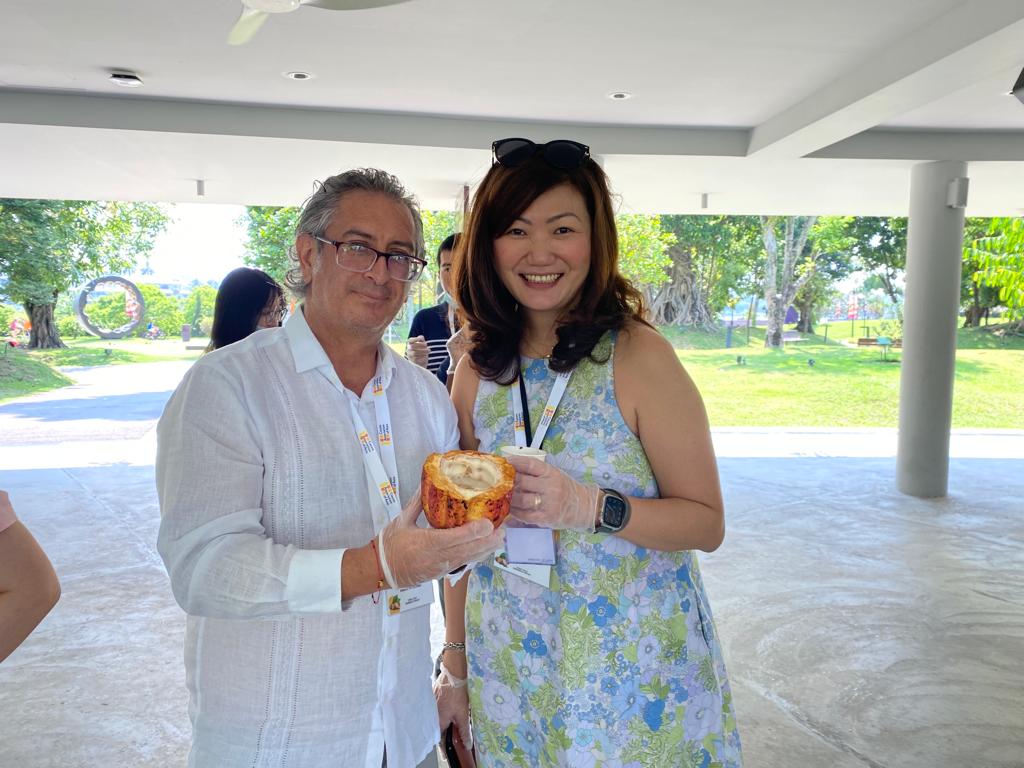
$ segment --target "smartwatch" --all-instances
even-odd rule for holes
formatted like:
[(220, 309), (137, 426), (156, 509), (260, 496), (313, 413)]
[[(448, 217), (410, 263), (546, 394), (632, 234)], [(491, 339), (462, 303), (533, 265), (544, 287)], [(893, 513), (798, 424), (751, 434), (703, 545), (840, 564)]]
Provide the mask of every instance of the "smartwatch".
[(612, 489), (601, 488), (603, 495), (600, 502), (597, 519), (596, 532), (616, 534), (623, 529), (630, 519), (631, 509), (628, 499), (620, 493)]

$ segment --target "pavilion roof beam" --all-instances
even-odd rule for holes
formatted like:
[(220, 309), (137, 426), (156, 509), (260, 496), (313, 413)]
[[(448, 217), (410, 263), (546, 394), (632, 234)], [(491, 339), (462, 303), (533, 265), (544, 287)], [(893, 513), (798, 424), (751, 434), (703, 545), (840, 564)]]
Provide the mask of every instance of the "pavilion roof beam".
[(812, 153), (810, 158), (883, 160), (948, 161), (960, 160), (972, 162), (993, 161), (1024, 161), (1024, 131), (954, 131), (873, 129), (851, 137)]
[(399, 113), (238, 104), (115, 96), (100, 96), (50, 91), (0, 90), (0, 123), (212, 135), (240, 136), (489, 150), (492, 140), (506, 136), (527, 136), (539, 140), (570, 137), (600, 148), (602, 154), (662, 155), (740, 157), (745, 154), (749, 133), (745, 128), (697, 128), (599, 125), (436, 116)]
[(892, 43), (872, 56), (861, 66), (843, 75), (797, 104), (765, 121), (752, 130), (747, 154), (766, 157), (804, 157), (977, 82), (1005, 68), (1020, 66), (1024, 51), (1024, 3), (1019, 0), (969, 0), (924, 25), (912, 34)]

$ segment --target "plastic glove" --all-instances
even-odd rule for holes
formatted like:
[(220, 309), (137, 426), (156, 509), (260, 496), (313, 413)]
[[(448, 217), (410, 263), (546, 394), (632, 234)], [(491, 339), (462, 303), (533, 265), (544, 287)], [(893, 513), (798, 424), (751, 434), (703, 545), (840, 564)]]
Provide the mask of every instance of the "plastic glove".
[(420, 490), (418, 488), (413, 497), (398, 517), (389, 523), (378, 535), (378, 550), (382, 570), (389, 587), (394, 588), (414, 586), (437, 578), (469, 562), (480, 560), (503, 546), (504, 530), (495, 528), (489, 520), (476, 520), (457, 528), (445, 529), (418, 528), (416, 522), (422, 510)]
[(466, 679), (455, 677), (445, 666), (442, 661), (440, 665), (440, 673), (433, 683), (433, 689), (437, 706), (440, 730), (443, 739), (449, 724), (454, 723), (457, 737), (467, 749), (471, 750), (473, 745), (472, 736), (469, 720), (469, 704), (467, 683)]
[(517, 473), (511, 504), (511, 514), (521, 521), (533, 525), (554, 529), (568, 529), (591, 533), (595, 530), (597, 507), (600, 490), (596, 485), (585, 485), (576, 481), (560, 470), (538, 459), (519, 456), (508, 456), (508, 460), (513, 464)]
[(425, 339), (422, 334), (408, 339), (406, 349), (406, 358), (415, 364), (421, 367), (427, 367), (429, 352), (429, 348)]

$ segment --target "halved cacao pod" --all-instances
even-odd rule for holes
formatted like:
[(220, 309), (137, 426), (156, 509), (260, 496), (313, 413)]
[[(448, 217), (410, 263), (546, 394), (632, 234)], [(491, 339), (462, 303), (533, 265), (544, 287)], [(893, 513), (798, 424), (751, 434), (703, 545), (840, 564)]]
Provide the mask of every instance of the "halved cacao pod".
[(475, 451), (450, 451), (445, 453), (434, 453), (429, 455), (423, 466), (421, 492), (423, 509), (430, 524), (436, 528), (458, 527), (472, 520), (485, 518), (491, 520), (497, 528), (509, 513), (515, 475), (515, 468), (502, 457)]

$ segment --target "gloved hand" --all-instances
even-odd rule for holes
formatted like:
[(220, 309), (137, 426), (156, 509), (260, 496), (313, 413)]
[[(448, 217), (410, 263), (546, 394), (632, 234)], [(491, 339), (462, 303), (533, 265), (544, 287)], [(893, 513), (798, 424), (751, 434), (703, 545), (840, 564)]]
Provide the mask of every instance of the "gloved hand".
[(443, 661), (440, 666), (440, 675), (434, 680), (433, 689), (438, 711), (439, 723), (442, 739), (449, 725), (454, 723), (457, 737), (469, 751), (473, 748), (472, 733), (469, 722), (469, 706), (467, 680), (455, 677), (445, 666)]
[(408, 338), (406, 349), (406, 358), (415, 364), (421, 367), (426, 367), (428, 362), (429, 348), (425, 339), (422, 335)]
[(585, 485), (576, 481), (560, 470), (538, 459), (520, 456), (508, 456), (508, 460), (513, 464), (517, 473), (511, 504), (511, 514), (522, 522), (552, 529), (568, 529), (591, 533), (595, 530), (597, 507), (600, 490), (596, 485)]
[(496, 529), (489, 520), (476, 520), (457, 528), (445, 529), (419, 528), (415, 523), (422, 510), (420, 490), (418, 489), (401, 514), (378, 533), (378, 551), (383, 573), (389, 587), (394, 588), (414, 586), (437, 578), (467, 563), (480, 560), (503, 546), (504, 530)]

